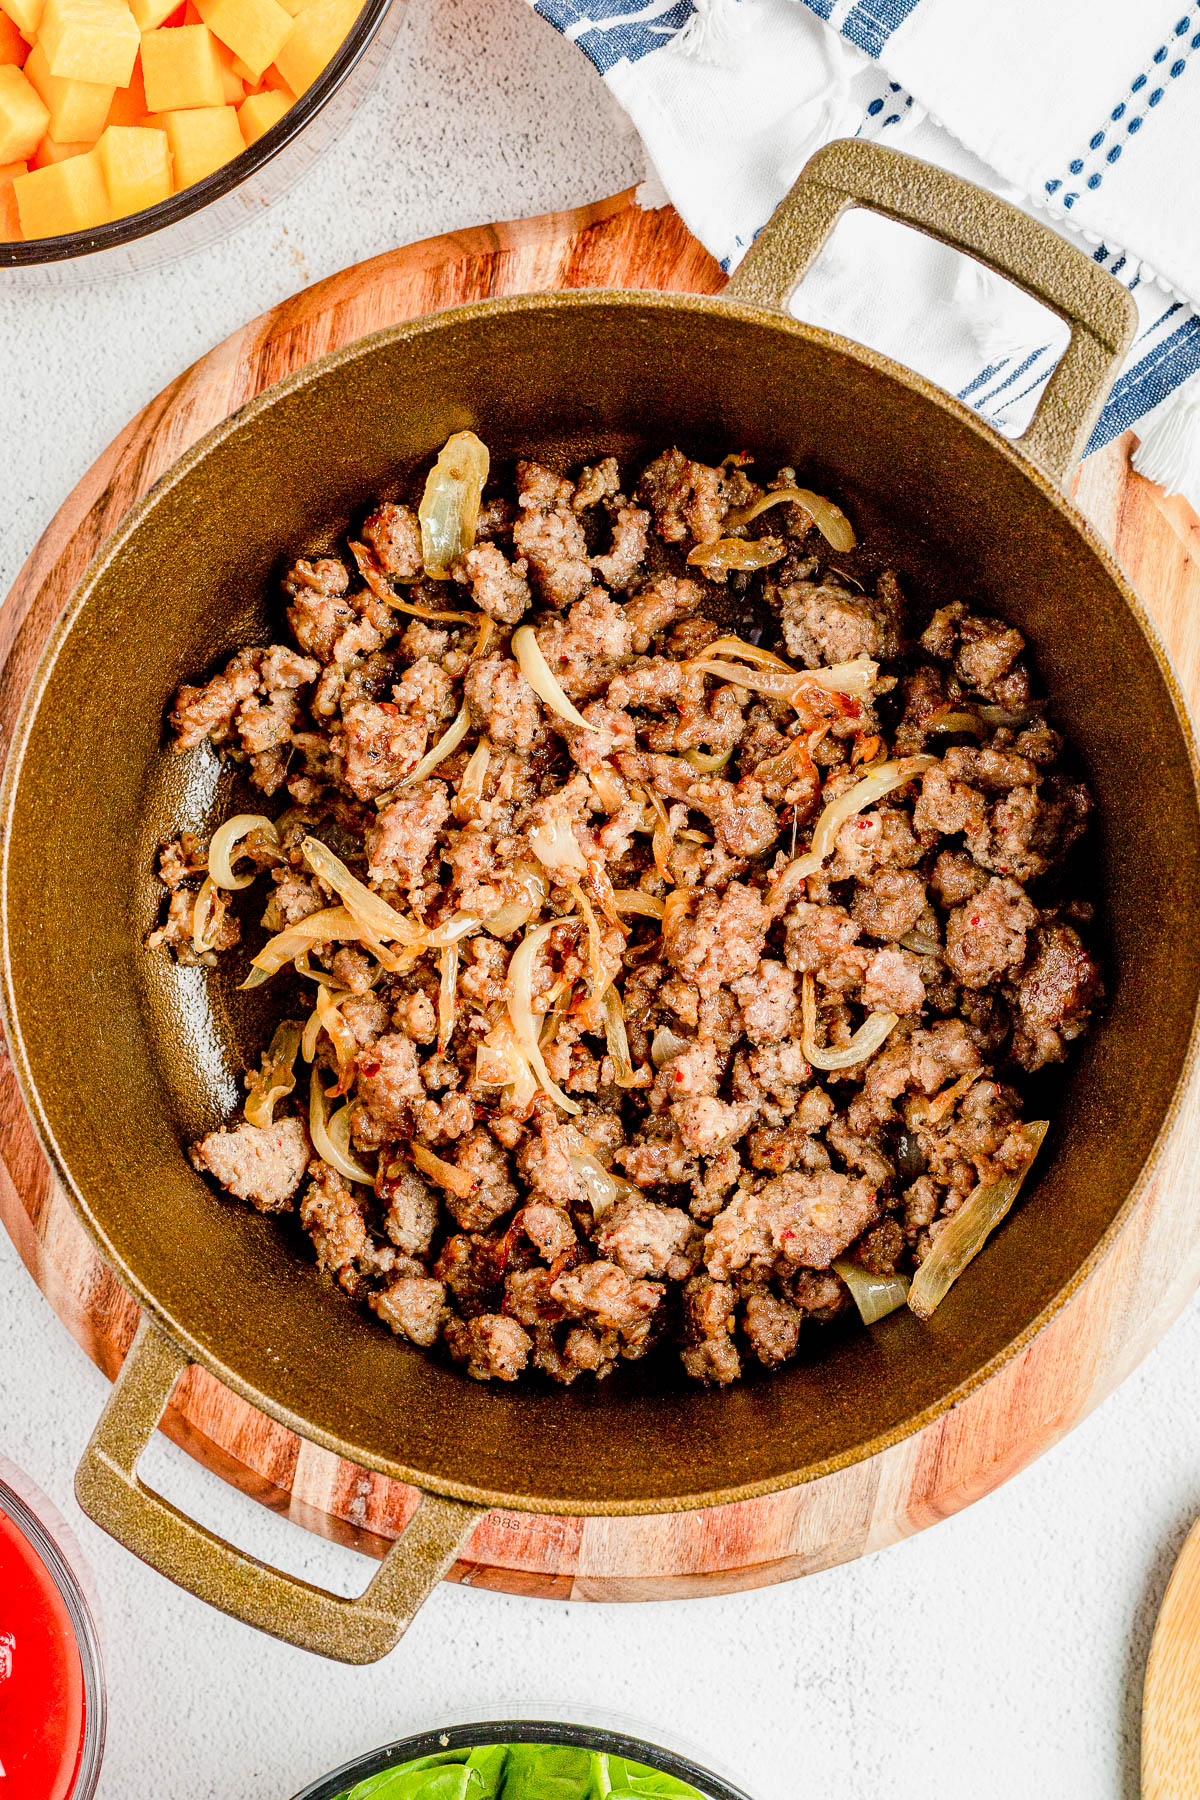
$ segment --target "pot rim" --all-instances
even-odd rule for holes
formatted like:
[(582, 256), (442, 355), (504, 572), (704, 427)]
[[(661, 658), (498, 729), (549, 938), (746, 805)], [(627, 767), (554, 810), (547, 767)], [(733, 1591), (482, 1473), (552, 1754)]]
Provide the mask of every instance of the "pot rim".
[(655, 1499), (610, 1501), (512, 1493), (432, 1477), (397, 1460), (369, 1455), (274, 1400), (200, 1345), (115, 1251), (69, 1172), (31, 1075), (13, 992), (9, 932), (9, 853), (12, 820), (29, 736), (56, 661), (95, 586), (147, 518), (213, 449), (277, 402), (383, 345), (413, 340), (445, 328), (519, 314), (614, 306), (656, 311), (720, 312), (848, 356), (907, 391), (937, 405), (1010, 463), (1074, 531), (1116, 588), (1152, 654), (1171, 701), (1185, 747), (1196, 808), (1200, 817), (1200, 755), (1188, 705), (1156, 626), (1098, 534), (1050, 476), (957, 397), (890, 358), (843, 336), (763, 306), (713, 296), (637, 289), (579, 289), (529, 293), (470, 302), (372, 332), (293, 371), (205, 433), (134, 503), (87, 568), (48, 636), (18, 713), (0, 787), (0, 1013), (19, 1090), (43, 1150), (94, 1246), (141, 1307), (194, 1360), (252, 1405), (295, 1434), (355, 1463), (435, 1495), (492, 1508), (556, 1516), (637, 1516), (698, 1510), (764, 1497), (834, 1474), (887, 1451), (954, 1409), (1028, 1347), (1098, 1269), (1133, 1218), (1149, 1189), (1200, 1063), (1200, 996), (1193, 1008), (1187, 1045), (1171, 1098), (1152, 1145), (1121, 1207), (1075, 1272), (1006, 1346), (937, 1400), (870, 1438), (808, 1467), (725, 1488)]

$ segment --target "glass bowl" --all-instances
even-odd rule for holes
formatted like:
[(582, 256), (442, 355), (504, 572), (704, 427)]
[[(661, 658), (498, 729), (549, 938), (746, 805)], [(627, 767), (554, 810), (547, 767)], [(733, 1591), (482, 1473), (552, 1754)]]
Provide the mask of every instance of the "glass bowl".
[(540, 1743), (569, 1746), (623, 1756), (692, 1785), (708, 1800), (751, 1800), (744, 1791), (698, 1763), (686, 1752), (670, 1749), (609, 1725), (522, 1719), (496, 1720), (492, 1719), (437, 1728), (396, 1741), (350, 1761), (303, 1790), (294, 1800), (335, 1800), (349, 1788), (396, 1765), (441, 1751), (502, 1743)]
[[(38, 1793), (38, 1800), (92, 1800), (98, 1783), (105, 1739), (106, 1697), (98, 1634), (88, 1596), (90, 1580), (75, 1538), (50, 1502), (17, 1469), (0, 1458), (0, 1766), (5, 1770), (0, 1793), (13, 1783), (15, 1795)], [(22, 1598), (32, 1599), (33, 1609), (22, 1608)]]
[(401, 20), (403, 0), (366, 0), (356, 22), (329, 63), (281, 119), (240, 155), (183, 191), (141, 211), (90, 230), (26, 242), (0, 243), (0, 271), (22, 271), (42, 286), (138, 271), (175, 258), (222, 236), (278, 198), (330, 147), (380, 73)]

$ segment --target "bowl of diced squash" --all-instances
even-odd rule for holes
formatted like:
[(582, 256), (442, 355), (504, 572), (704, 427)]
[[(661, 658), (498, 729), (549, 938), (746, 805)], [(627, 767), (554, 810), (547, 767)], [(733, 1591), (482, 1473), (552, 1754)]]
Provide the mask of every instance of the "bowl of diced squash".
[(380, 67), (398, 19), (400, 0), (0, 0), (0, 268), (76, 265), (90, 273), (158, 261), (227, 230), (247, 210), (276, 197), (330, 141)]

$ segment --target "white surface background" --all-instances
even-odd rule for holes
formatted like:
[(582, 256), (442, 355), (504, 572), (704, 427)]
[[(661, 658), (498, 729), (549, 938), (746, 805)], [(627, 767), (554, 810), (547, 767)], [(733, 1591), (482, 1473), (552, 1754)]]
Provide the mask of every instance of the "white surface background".
[[(1136, 1795), (1140, 1685), (1150, 1630), (1172, 1561), (1200, 1504), (1197, 1413), (1200, 1307), (1191, 1311), (1117, 1395), (1042, 1462), (966, 1513), (870, 1560), (755, 1595), (638, 1607), (565, 1606), (443, 1587), (390, 1659), (366, 1671), (327, 1666), (228, 1622), (154, 1576), (81, 1519), (71, 1497), (72, 1470), (105, 1398), (106, 1384), (51, 1314), (6, 1239), (0, 1238), (0, 1451), (24, 1467), (76, 1524), (102, 1595), (111, 1711), (103, 1800), (284, 1800), (325, 1769), (384, 1740), (467, 1713), (599, 1707), (681, 1735), (730, 1768), (758, 1800), (1019, 1800), (1131, 1800)], [(234, 237), (170, 270), (59, 294), (0, 289), (0, 592), (5, 591), (54, 508), (118, 428), (173, 375), (246, 319), (314, 280), (361, 258), (446, 228), (581, 203), (625, 186), (643, 173), (637, 145), (581, 57), (515, 0), (412, 0), (388, 72), (339, 145), (286, 201)], [(370, 1566), (265, 1514), (161, 1443), (145, 1458), (144, 1473), (207, 1523), (295, 1571), (355, 1592)]]

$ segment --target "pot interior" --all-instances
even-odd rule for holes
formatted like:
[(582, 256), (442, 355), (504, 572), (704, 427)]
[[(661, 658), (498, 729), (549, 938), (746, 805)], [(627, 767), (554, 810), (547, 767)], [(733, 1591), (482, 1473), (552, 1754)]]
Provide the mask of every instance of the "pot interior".
[[(1121, 1213), (1170, 1111), (1187, 1053), (1200, 981), (1200, 939), (1183, 925), (1200, 885), (1200, 829), (1189, 738), (1163, 667), (1107, 563), (1059, 500), (963, 409), (794, 323), (700, 299), (597, 294), (486, 304), (370, 338), (281, 385), (212, 436), (157, 488), (91, 570), (35, 683), (9, 771), (3, 899), (8, 1003), (14, 1050), (40, 1127), (106, 1257), (200, 1360), (304, 1433), (384, 1472), (502, 1503), (570, 1511), (656, 1510), (804, 1480), (864, 1454), (945, 1406), (1010, 1349), (1075, 1281)], [(1028, 636), (1058, 724), (1077, 746), (1098, 804), (1090, 843), (1111, 997), (1104, 1018), (1048, 1096), (1052, 1131), (1021, 1204), (926, 1326), (903, 1311), (870, 1330), (810, 1331), (798, 1363), (723, 1391), (700, 1390), (673, 1372), (673, 1359), (626, 1367), (598, 1388), (483, 1387), (400, 1342), (319, 1276), (285, 1226), (218, 1198), (185, 1161), (185, 1143), (230, 1115), (273, 1025), (273, 990), (241, 995), (237, 953), (217, 972), (180, 968), (141, 947), (160, 910), (155, 847), (184, 828), (207, 833), (230, 809), (234, 782), (208, 750), (178, 759), (164, 747), (163, 714), (176, 685), (280, 628), (280, 566), (302, 549), (317, 549), (457, 429), (475, 429), (499, 458), (520, 453), (562, 465), (608, 450), (648, 456), (671, 443), (715, 460), (733, 448), (797, 466), (806, 484), (833, 494), (926, 607), (960, 595), (1011, 620)]]

